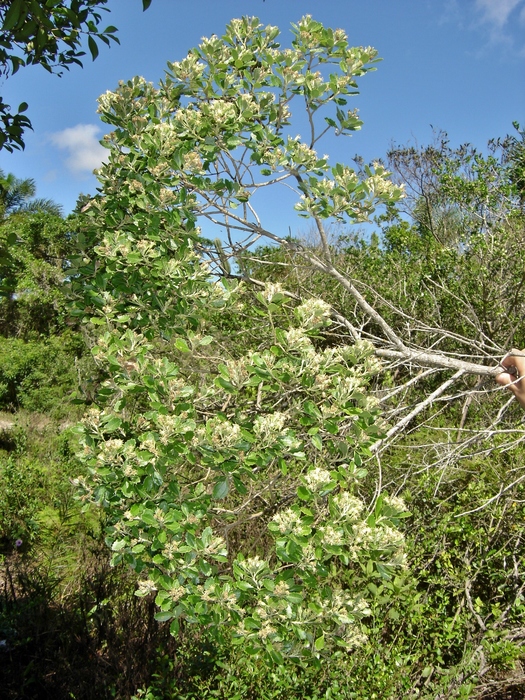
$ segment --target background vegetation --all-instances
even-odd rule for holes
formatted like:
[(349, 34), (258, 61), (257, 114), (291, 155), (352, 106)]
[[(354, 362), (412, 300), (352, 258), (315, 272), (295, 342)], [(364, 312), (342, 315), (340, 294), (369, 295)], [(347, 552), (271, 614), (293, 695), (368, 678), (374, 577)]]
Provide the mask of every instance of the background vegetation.
[[(192, 207), (185, 201), (190, 181), (208, 193), (213, 189), (198, 170), (210, 145), (208, 133), (192, 134), (193, 161), (173, 191), (181, 199), (154, 203), (145, 178), (159, 160), (145, 157), (166, 145), (154, 137), (147, 143), (149, 122), (141, 121), (141, 108), (151, 116), (156, 95), (141, 103), (143, 85), (125, 85), (120, 96), (136, 105), (137, 114), (115, 108), (114, 160), (102, 176), (105, 197), (65, 220), (51, 203), (34, 201), (32, 185), (2, 173), (0, 239), (0, 539), (1, 545), (0, 684), (8, 698), (304, 698), (477, 698), (519, 697), (523, 686), (524, 592), (522, 535), (525, 517), (522, 410), (495, 386), (488, 370), (495, 357), (524, 344), (525, 143), (520, 127), (482, 151), (467, 146), (452, 150), (443, 133), (428, 147), (397, 146), (384, 158), (396, 182), (405, 185), (408, 197), (388, 203), (375, 220), (374, 233), (357, 233), (338, 221), (321, 236), (308, 231), (278, 246), (240, 247), (235, 240), (211, 242), (195, 235)], [(347, 377), (363, 366), (359, 390), (342, 408), (361, 417), (359, 437), (350, 443), (345, 425), (316, 424), (316, 410), (295, 415), (293, 426), (310, 460), (328, 471), (343, 460), (335, 448), (321, 453), (317, 441), (339, 433), (351, 447), (352, 493), (373, 510), (383, 507), (379, 492), (404, 500), (411, 517), (390, 516), (405, 538), (406, 567), (381, 568), (382, 557), (332, 566), (329, 578), (345, 590), (362, 591), (367, 639), (350, 650), (324, 652), (324, 635), (309, 660), (243, 653), (234, 637), (212, 635), (214, 620), (191, 626), (190, 614), (156, 606), (154, 591), (136, 587), (155, 566), (146, 557), (126, 556), (137, 543), (118, 544), (122, 502), (134, 494), (93, 464), (111, 436), (139, 436), (141, 416), (164, 409), (152, 362), (164, 357), (162, 368), (199, 387), (196, 415), (183, 394), (183, 417), (206, 426), (219, 415), (209, 444), (227, 419), (250, 431), (258, 417), (281, 405), (279, 390), (303, 397), (315, 389), (292, 342), (275, 357), (288, 363), (289, 378), (268, 379), (266, 366), (256, 366), (237, 393), (232, 363), (269, 347), (287, 346), (281, 333), (302, 328), (296, 310), (313, 297), (325, 302), (298, 343), (328, 354), (351, 342), (352, 328), (374, 345), (383, 365), (360, 356), (331, 375)], [(273, 502), (266, 493), (270, 516), (293, 492), (293, 469), (300, 473), (303, 462), (273, 444), (250, 464), (255, 471), (285, 453), (292, 475), (268, 471), (279, 486)], [(227, 472), (222, 459), (203, 463), (214, 473), (211, 496), (231, 510), (238, 507), (246, 472)], [(233, 540), (249, 553), (266, 554), (271, 539), (253, 515), (263, 508), (258, 501)], [(93, 430), (94, 458), (81, 452), (76, 424), (95, 405), (109, 412), (104, 433)], [(297, 171), (322, 170), (325, 164), (301, 162), (291, 145), (278, 165), (297, 179), (299, 192), (306, 193)], [(377, 313), (370, 317), (349, 289), (311, 262), (317, 260), (336, 269)], [(144, 329), (152, 348), (127, 348), (121, 340), (130, 327)], [(384, 339), (386, 327), (412, 351), (401, 358)], [(325, 30), (312, 25), (308, 48), (328, 45)], [(249, 195), (237, 184), (225, 197), (242, 209)], [(163, 305), (168, 271), (182, 287)], [(138, 397), (128, 418), (121, 397), (128, 389)], [(265, 80), (239, 58), (245, 82)], [(466, 372), (446, 365), (447, 357), (479, 367)], [(153, 503), (157, 493), (142, 481), (139, 498)], [(359, 163), (354, 168), (366, 179), (383, 170)], [(252, 131), (229, 125), (228, 138), (244, 138)], [(215, 267), (213, 280), (198, 266), (204, 257)], [(350, 117), (342, 115), (335, 128), (355, 128)], [(208, 377), (220, 393), (207, 399)], [(212, 185), (219, 204), (227, 186)], [(144, 141), (133, 154), (126, 138)], [(155, 303), (142, 304), (157, 283)], [(162, 257), (147, 253), (164, 245)], [(124, 176), (114, 191), (115, 173)], [(116, 416), (126, 424), (107, 425)], [(114, 550), (112, 567), (106, 541)], [(428, 365), (417, 361), (427, 352)]]

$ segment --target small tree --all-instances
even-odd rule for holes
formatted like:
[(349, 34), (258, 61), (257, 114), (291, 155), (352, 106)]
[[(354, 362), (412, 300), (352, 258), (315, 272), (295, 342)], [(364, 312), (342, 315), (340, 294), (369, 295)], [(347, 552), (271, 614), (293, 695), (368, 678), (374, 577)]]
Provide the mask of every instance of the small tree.
[[(297, 212), (314, 220), (326, 262), (305, 251), (312, 265), (330, 267), (331, 253), (323, 222), (327, 218), (365, 221), (377, 204), (399, 199), (402, 190), (389, 182), (384, 167), (367, 168), (363, 180), (348, 166), (331, 166), (314, 149), (326, 130), (343, 136), (361, 125), (355, 112), (346, 110), (347, 99), (356, 92), (356, 79), (370, 70), (377, 57), (373, 48), (350, 48), (344, 31), (327, 29), (307, 15), (293, 29), (292, 49), (280, 48), (277, 30), (250, 18), (231, 21), (224, 36), (207, 39), (179, 63), (170, 64), (166, 80), (157, 88), (137, 77), (100, 98), (101, 117), (115, 128), (106, 140), (109, 162), (99, 173), (103, 192), (84, 208), (89, 219), (87, 236), (95, 251), (77, 260), (79, 312), (99, 333), (92, 353), (108, 377), (84, 422), (84, 454), (93, 475), (84, 485), (86, 498), (104, 504), (112, 518), (108, 538), (116, 562), (125, 561), (141, 575), (140, 595), (156, 590), (159, 620), (171, 620), (175, 632), (181, 619), (196, 622), (254, 654), (263, 653), (279, 663), (284, 656), (314, 660), (335, 648), (350, 649), (363, 641), (362, 618), (368, 614), (364, 584), (371, 577), (388, 578), (403, 565), (403, 538), (397, 528), (405, 509), (401, 501), (379, 496), (368, 507), (358, 494), (363, 462), (381, 433), (373, 401), (366, 397), (367, 379), (378, 371), (371, 344), (362, 340), (330, 348), (322, 338), (331, 321), (331, 307), (317, 299), (295, 300), (276, 284), (261, 285), (255, 293), (241, 283), (217, 280), (217, 274), (231, 276), (231, 257), (263, 237), (294, 247), (266, 229), (254, 206), (258, 190), (288, 182), (298, 194)], [(210, 247), (197, 226), (200, 219), (223, 225), (228, 240)], [(296, 104), (305, 112), (310, 134), (306, 143), (293, 134), (292, 106)], [(244, 338), (234, 345), (226, 331), (241, 313), (246, 317)], [(238, 244), (233, 232), (241, 232), (249, 240)], [(324, 113), (320, 134), (315, 126)]]

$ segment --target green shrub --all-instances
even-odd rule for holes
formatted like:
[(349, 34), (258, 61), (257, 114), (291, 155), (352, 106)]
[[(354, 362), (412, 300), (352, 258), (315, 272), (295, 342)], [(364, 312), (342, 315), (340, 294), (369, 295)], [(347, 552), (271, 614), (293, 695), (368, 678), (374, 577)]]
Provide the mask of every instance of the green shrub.
[(83, 352), (83, 342), (78, 334), (67, 332), (59, 336), (53, 336), (47, 339), (26, 341), (18, 338), (0, 338), (0, 409), (13, 411), (22, 408), (30, 411), (51, 412), (57, 415), (67, 415), (70, 409), (64, 404), (64, 399), (72, 394), (77, 385), (78, 377), (76, 364)]

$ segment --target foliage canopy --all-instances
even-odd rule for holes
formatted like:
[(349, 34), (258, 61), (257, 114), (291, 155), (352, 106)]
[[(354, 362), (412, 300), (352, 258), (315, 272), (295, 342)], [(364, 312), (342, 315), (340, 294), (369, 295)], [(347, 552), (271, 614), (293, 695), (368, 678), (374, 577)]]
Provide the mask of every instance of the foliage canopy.
[[(117, 29), (109, 24), (104, 30), (98, 29), (102, 19), (101, 11), (108, 11), (105, 6), (108, 0), (6, 0), (0, 4), (0, 76), (14, 75), (22, 66), (39, 65), (49, 72), (60, 74), (74, 64), (82, 66), (82, 58), (85, 54), (82, 41), (87, 37), (88, 47), (93, 60), (99, 55), (98, 40), (110, 45), (111, 41), (119, 42), (116, 33)], [(25, 101), (19, 105), (17, 112), (12, 113), (9, 105), (0, 97), (0, 150), (5, 149), (11, 152), (24, 147), (23, 134), (27, 128), (32, 128), (30, 120), (25, 114), (28, 105)], [(151, 0), (142, 0), (144, 11), (151, 4)]]

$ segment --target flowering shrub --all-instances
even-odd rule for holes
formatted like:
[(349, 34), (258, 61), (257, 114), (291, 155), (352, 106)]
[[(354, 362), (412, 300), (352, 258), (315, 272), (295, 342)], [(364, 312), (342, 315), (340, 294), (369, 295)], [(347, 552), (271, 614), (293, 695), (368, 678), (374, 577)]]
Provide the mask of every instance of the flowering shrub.
[[(378, 368), (369, 343), (323, 348), (322, 332), (330, 323), (330, 306), (318, 299), (293, 300), (275, 283), (253, 294), (244, 283), (217, 280), (203, 256), (207, 244), (197, 225), (198, 219), (221, 220), (229, 232), (234, 224), (258, 238), (264, 229), (249, 201), (259, 186), (252, 171), (258, 171), (266, 186), (286, 178), (294, 179), (301, 195), (297, 210), (316, 219), (332, 216), (363, 220), (378, 202), (399, 197), (380, 165), (362, 181), (349, 168), (328, 168), (327, 159), (318, 157), (313, 146), (285, 133), (291, 119), (290, 102), (302, 96), (310, 113), (335, 103), (335, 115), (326, 118), (326, 127), (342, 133), (359, 125), (356, 116), (340, 108), (375, 51), (350, 48), (342, 30), (332, 31), (306, 17), (295, 27), (292, 49), (280, 49), (276, 27), (262, 28), (255, 19), (233, 20), (224, 37), (207, 39), (182, 62), (171, 64), (167, 78), (158, 89), (137, 77), (100, 99), (102, 118), (115, 127), (107, 139), (108, 163), (99, 173), (103, 193), (87, 206), (86, 235), (95, 250), (77, 261), (79, 311), (95, 332), (93, 355), (108, 377), (83, 422), (83, 455), (92, 476), (81, 483), (85, 498), (105, 506), (111, 521), (107, 538), (115, 563), (126, 561), (140, 576), (138, 595), (156, 594), (159, 620), (170, 620), (175, 634), (182, 620), (198, 623), (220, 638), (227, 637), (250, 654), (264, 653), (278, 663), (286, 657), (314, 659), (337, 648), (352, 649), (366, 639), (362, 620), (370, 613), (363, 593), (367, 574), (387, 578), (403, 564), (403, 538), (397, 528), (404, 504), (379, 497), (370, 510), (357, 494), (363, 459), (380, 434), (374, 402), (366, 397), (366, 383)], [(265, 342), (233, 346), (218, 330), (217, 319), (233, 313), (239, 303), (257, 326)], [(324, 78), (319, 69), (328, 66), (335, 71)]]

